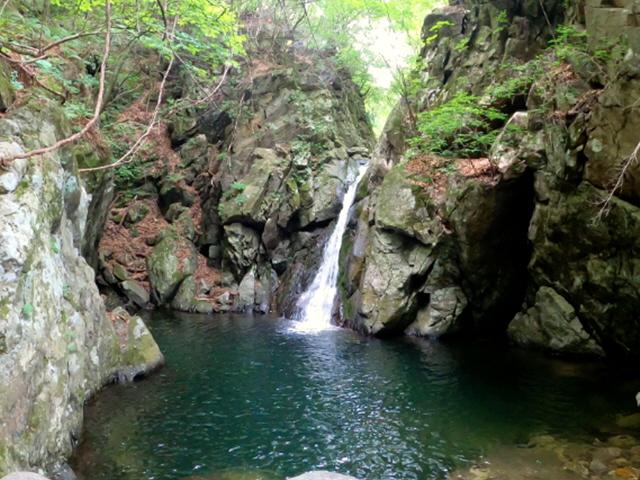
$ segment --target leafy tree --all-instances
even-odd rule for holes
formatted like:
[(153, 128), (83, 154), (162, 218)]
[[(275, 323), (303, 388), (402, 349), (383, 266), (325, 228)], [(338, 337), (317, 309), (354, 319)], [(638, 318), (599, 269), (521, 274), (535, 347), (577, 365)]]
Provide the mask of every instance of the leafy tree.
[(411, 140), (412, 146), (422, 152), (438, 154), (446, 157), (461, 156), (465, 158), (473, 158), (480, 157), (486, 154), (495, 140), (502, 126), (507, 119), (506, 115), (492, 107), (486, 107), (481, 105), (478, 98), (465, 92), (460, 92), (451, 99), (435, 108), (422, 112), (418, 116), (417, 127), (419, 135)]
[[(28, 86), (46, 89), (64, 104), (68, 115), (73, 118), (91, 117), (77, 133), (50, 148), (24, 153), (23, 157), (43, 153), (78, 140), (97, 124), (115, 120), (119, 112), (138, 100), (149, 100), (155, 90), (156, 106), (147, 130), (133, 145), (125, 160), (130, 158), (141, 145), (160, 118), (208, 99), (216, 92), (220, 77), (224, 80), (229, 67), (235, 64), (235, 57), (243, 53), (243, 36), (239, 34), (236, 14), (224, 0), (52, 0), (48, 2), (22, 3), (5, 9), (0, 19), (0, 56), (13, 65)], [(168, 108), (161, 112), (166, 81), (174, 66), (179, 66), (179, 74), (185, 76), (189, 86), (173, 98)]]

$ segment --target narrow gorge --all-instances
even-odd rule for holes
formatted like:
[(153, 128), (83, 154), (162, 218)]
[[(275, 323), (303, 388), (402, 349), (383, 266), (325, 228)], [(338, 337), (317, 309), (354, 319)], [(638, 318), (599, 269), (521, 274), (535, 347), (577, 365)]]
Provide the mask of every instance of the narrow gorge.
[(640, 3), (636, 0), (586, 0), (316, 1), (0, 0), (0, 479), (90, 480), (339, 480), (640, 479), (640, 65)]

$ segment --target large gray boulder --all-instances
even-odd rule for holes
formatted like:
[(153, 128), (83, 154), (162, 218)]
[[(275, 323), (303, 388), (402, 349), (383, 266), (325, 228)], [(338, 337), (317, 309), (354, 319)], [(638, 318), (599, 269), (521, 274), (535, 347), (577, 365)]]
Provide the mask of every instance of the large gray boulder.
[(549, 287), (541, 287), (536, 294), (535, 304), (524, 312), (518, 314), (508, 327), (508, 334), (515, 343), (525, 346), (531, 346), (554, 351), (568, 353), (604, 355), (603, 350), (585, 330), (580, 321), (573, 306), (554, 290)]
[(354, 327), (367, 333), (374, 334), (389, 332), (401, 332), (413, 321), (419, 293), (419, 287), (424, 283), (425, 275), (434, 261), (431, 255), (431, 249), (406, 237), (375, 229), (373, 233), (361, 282), (361, 300), (358, 310), (358, 315)]
[(147, 259), (148, 272), (154, 298), (158, 304), (167, 304), (172, 300), (183, 280), (194, 273), (197, 267), (197, 253), (192, 243), (169, 229), (165, 234), (161, 241), (155, 246), (151, 254)]

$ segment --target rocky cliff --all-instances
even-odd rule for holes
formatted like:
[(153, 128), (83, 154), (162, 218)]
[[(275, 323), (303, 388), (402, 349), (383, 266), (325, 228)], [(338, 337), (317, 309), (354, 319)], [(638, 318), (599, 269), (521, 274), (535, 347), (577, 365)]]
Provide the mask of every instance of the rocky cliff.
[[(396, 108), (384, 131), (343, 252), (341, 290), (344, 324), (378, 335), (403, 333), (436, 337), (456, 333), (509, 333), (512, 340), (520, 344), (573, 353), (605, 354), (614, 357), (637, 356), (640, 351), (640, 320), (637, 161), (626, 170), (621, 188), (606, 202), (621, 169), (640, 140), (638, 99), (640, 71), (637, 18), (632, 2), (612, 5), (596, 2), (565, 4), (551, 0), (542, 2), (464, 1), (436, 10), (425, 19), (419, 66), (412, 77), (420, 92)], [(443, 118), (458, 124), (452, 132)]]
[[(156, 139), (154, 152), (142, 160), (129, 180), (125, 169), (119, 171), (118, 195), (100, 245), (100, 283), (117, 296), (113, 302), (127, 301), (139, 307), (163, 305), (179, 310), (206, 313), (224, 311), (293, 312), (296, 299), (309, 282), (333, 222), (337, 216), (346, 187), (354, 179), (358, 164), (367, 161), (374, 140), (359, 92), (347, 73), (336, 66), (334, 52), (309, 51), (281, 33), (268, 31), (258, 36), (252, 57), (243, 67), (232, 71), (219, 96), (210, 104), (172, 122)], [(177, 83), (173, 94), (179, 99), (182, 89), (190, 86)]]
[[(87, 226), (87, 216), (90, 198), (77, 172), (77, 157), (71, 150), (28, 159), (13, 161), (7, 170), (0, 171), (0, 475), (24, 468), (55, 470), (69, 453), (79, 437), (85, 400), (108, 381), (132, 379), (162, 363), (162, 355), (142, 320), (121, 310), (107, 313), (95, 283), (95, 274), (80, 253)], [(51, 144), (69, 134), (69, 124), (57, 106), (43, 98), (22, 98), (20, 106), (12, 102), (8, 88), (0, 94), (12, 108), (0, 118), (0, 151), (14, 153)]]

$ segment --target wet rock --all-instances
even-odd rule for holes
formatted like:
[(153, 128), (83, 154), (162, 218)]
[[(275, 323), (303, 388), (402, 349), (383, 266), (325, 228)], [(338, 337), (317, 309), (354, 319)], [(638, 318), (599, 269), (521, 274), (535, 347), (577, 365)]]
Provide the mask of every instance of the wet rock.
[(442, 226), (435, 216), (435, 207), (429, 196), (416, 187), (409, 180), (403, 163), (392, 169), (384, 179), (377, 200), (376, 223), (381, 228), (399, 232), (416, 239), (426, 245), (433, 245), (442, 233)]
[(143, 203), (136, 203), (127, 210), (125, 222), (127, 226), (131, 226), (143, 220), (149, 212), (149, 207)]
[(190, 275), (182, 281), (175, 296), (171, 302), (171, 308), (184, 312), (191, 312), (195, 310), (195, 306), (196, 288), (195, 281), (192, 275)]
[(197, 234), (197, 229), (190, 211), (186, 210), (181, 213), (175, 220), (173, 223), (174, 227), (179, 234), (183, 237), (192, 242), (195, 241)]
[(640, 413), (637, 413), (629, 415), (623, 416), (616, 419), (616, 425), (623, 428), (636, 429), (640, 429)]
[(141, 284), (134, 280), (126, 280), (120, 284), (121, 288), (126, 297), (130, 300), (136, 305), (142, 308), (146, 307), (149, 303), (150, 297), (148, 292)]
[[(40, 161), (28, 160), (15, 189), (0, 194), (0, 365), (0, 418), (4, 420), (0, 429), (0, 473), (15, 471), (26, 465), (37, 466), (53, 465), (71, 454), (72, 440), (81, 429), (83, 407), (86, 400), (113, 377), (124, 360), (119, 347), (120, 337), (106, 314), (104, 304), (95, 282), (95, 272), (80, 254), (86, 229), (89, 198), (77, 173), (76, 158), (62, 150), (44, 156)], [(30, 148), (48, 146), (69, 135), (72, 130), (59, 107), (43, 98), (33, 102), (28, 99), (8, 116), (0, 118), (0, 139), (10, 137), (16, 142), (26, 140)], [(149, 334), (135, 340), (150, 344), (153, 340)], [(7, 147), (7, 142), (0, 141), (0, 151)]]
[(552, 189), (548, 202), (537, 204), (531, 223), (529, 235), (533, 248), (529, 269), (534, 283), (541, 286), (553, 285), (557, 291), (570, 305), (575, 306), (575, 312), (580, 322), (607, 354), (624, 356), (640, 351), (640, 318), (636, 315), (640, 308), (640, 278), (635, 273), (640, 257), (637, 240), (640, 233), (640, 210), (625, 201), (614, 198), (611, 203), (609, 214), (596, 222), (599, 207), (606, 197), (605, 192), (583, 182), (568, 193)]
[(168, 221), (173, 223), (179, 218), (181, 214), (188, 211), (188, 208), (180, 203), (172, 203), (169, 207), (165, 213), (165, 217)]
[(533, 346), (550, 350), (569, 353), (605, 355), (602, 350), (589, 334), (585, 330), (577, 316), (574, 308), (564, 298), (551, 288), (542, 286), (537, 292), (535, 305), (523, 313), (518, 314), (510, 324), (508, 330), (509, 335), (512, 340), (520, 345)]
[(368, 252), (368, 259), (362, 277), (361, 290), (362, 300), (354, 327), (368, 333), (375, 334), (385, 331), (403, 331), (411, 322), (416, 311), (419, 288), (426, 279), (425, 275), (433, 262), (430, 249), (405, 237), (392, 233), (374, 230)]
[(117, 280), (121, 281), (125, 281), (129, 278), (129, 274), (125, 267), (122, 265), (118, 263), (116, 263), (113, 267), (113, 275)]
[[(7, 169), (0, 170), (0, 194), (4, 194), (14, 192), (17, 188), (26, 171), (27, 163), (27, 159), (18, 159), (11, 162)], [(0, 142), (0, 157), (9, 156), (21, 153), (24, 151), (16, 142)]]
[(0, 113), (4, 113), (9, 107), (13, 102), (15, 98), (15, 92), (12, 86), (11, 81), (11, 70), (8, 64), (4, 61), (0, 61)]
[(147, 260), (147, 266), (154, 300), (159, 304), (168, 304), (175, 295), (180, 284), (183, 280), (195, 272), (197, 265), (197, 253), (192, 243), (173, 232), (168, 232), (160, 242), (154, 248)]
[(416, 321), (407, 328), (406, 333), (412, 335), (417, 335), (434, 337), (438, 337), (444, 334), (451, 333), (456, 330), (456, 322), (466, 307), (467, 305), (467, 300), (461, 288), (455, 286), (437, 290), (430, 295), (430, 299), (428, 307), (421, 309), (417, 314)]
[(589, 470), (594, 473), (598, 475), (601, 475), (609, 471), (609, 468), (601, 461), (597, 459), (593, 459), (589, 465)]
[(250, 267), (254, 264), (258, 257), (261, 243), (258, 233), (254, 230), (241, 224), (235, 224), (224, 226), (225, 238), (224, 258), (237, 279), (241, 280)]
[(123, 308), (118, 308), (111, 313), (120, 336), (120, 366), (116, 375), (120, 382), (129, 382), (148, 374), (164, 364), (164, 357), (144, 322), (139, 316), (130, 316)]

